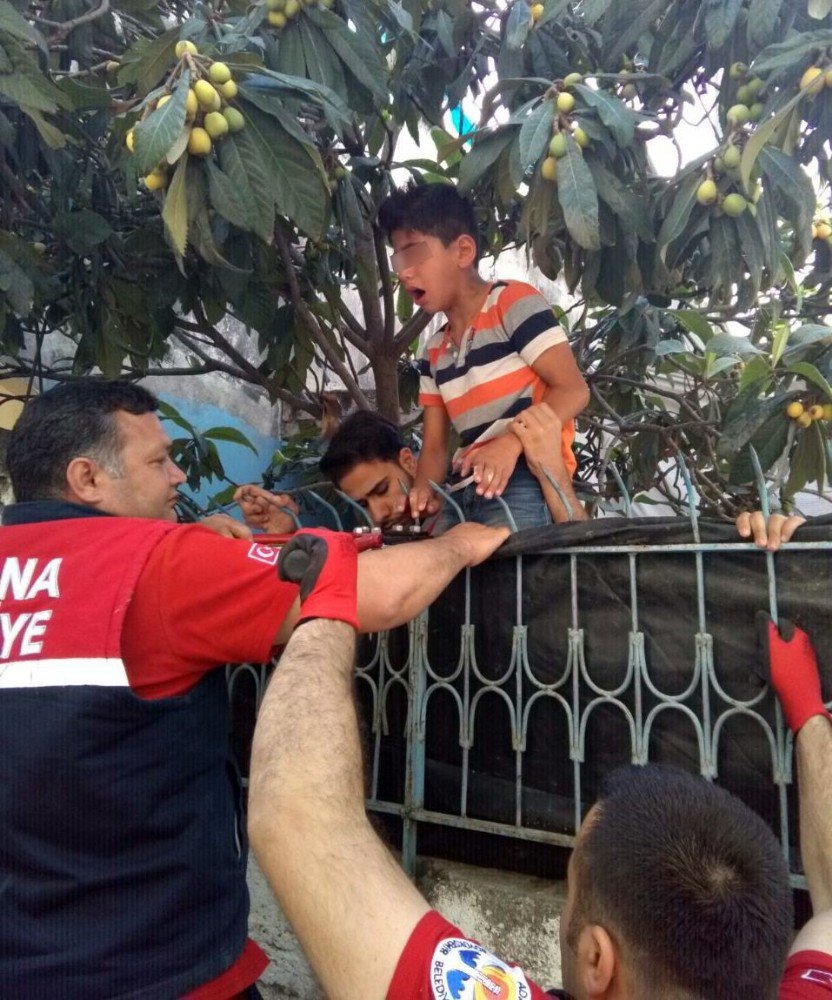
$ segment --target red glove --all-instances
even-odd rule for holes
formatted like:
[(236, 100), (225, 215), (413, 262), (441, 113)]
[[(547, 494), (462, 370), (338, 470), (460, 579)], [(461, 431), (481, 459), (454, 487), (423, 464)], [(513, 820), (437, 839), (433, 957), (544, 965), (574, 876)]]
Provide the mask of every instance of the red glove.
[(827, 715), (822, 696), (820, 679), (815, 651), (807, 634), (787, 619), (781, 619), (779, 630), (766, 612), (757, 612), (758, 635), (762, 642), (764, 651), (764, 666), (767, 662), (767, 671), (763, 676), (773, 687), (780, 701), (786, 721), (795, 735), (808, 719), (816, 715)]
[(280, 580), (299, 584), (301, 597), (300, 622), (320, 618), (344, 621), (357, 630), (357, 551), (353, 535), (321, 529), (304, 529), (294, 534), (279, 554), (277, 567)]

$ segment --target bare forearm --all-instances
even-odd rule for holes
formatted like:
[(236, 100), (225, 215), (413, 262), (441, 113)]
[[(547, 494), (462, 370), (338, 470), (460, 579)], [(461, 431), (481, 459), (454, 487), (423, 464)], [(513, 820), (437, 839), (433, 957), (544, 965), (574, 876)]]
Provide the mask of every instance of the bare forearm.
[(252, 846), (327, 995), (350, 1000), (384, 996), (399, 955), (411, 931), (428, 907), (372, 830), (364, 809), (361, 751), (352, 690), (353, 633), (341, 622), (313, 621), (299, 626), (281, 660), (260, 709), (252, 751), (248, 822)]
[(555, 467), (554, 463), (549, 467), (545, 468), (557, 483), (566, 499), (570, 509), (568, 514), (559, 494), (549, 481), (542, 469), (537, 476), (548, 508), (553, 520), (556, 524), (569, 522), (571, 513), (571, 521), (585, 521), (589, 518), (583, 505), (578, 499), (574, 491), (571, 479), (565, 475), (557, 475), (554, 471)]
[(425, 483), (430, 480), (441, 484), (445, 477), (448, 463), (446, 448), (426, 445), (420, 453), (416, 471), (416, 480), (421, 483)]
[(572, 387), (550, 386), (544, 394), (542, 401), (548, 404), (563, 424), (575, 418), (584, 410), (589, 400), (589, 391), (585, 383)]
[(469, 563), (470, 551), (466, 544), (449, 533), (441, 538), (405, 544), (363, 554), (358, 562), (358, 618), (362, 632), (374, 632), (391, 628), (411, 620), (432, 603), (451, 581)]
[(827, 717), (818, 715), (809, 719), (800, 730), (796, 738), (796, 753), (800, 810), (800, 837), (801, 853), (808, 887), (815, 915), (832, 908), (832, 723)]

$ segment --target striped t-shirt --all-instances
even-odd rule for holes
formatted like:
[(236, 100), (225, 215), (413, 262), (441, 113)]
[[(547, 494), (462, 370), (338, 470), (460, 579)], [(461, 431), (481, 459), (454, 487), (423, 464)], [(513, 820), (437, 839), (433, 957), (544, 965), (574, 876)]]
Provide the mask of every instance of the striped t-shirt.
[[(457, 458), (471, 448), (506, 432), (512, 419), (523, 410), (542, 399), (547, 387), (531, 366), (548, 349), (567, 340), (565, 333), (555, 321), (552, 307), (535, 288), (523, 282), (511, 280), (494, 283), (480, 312), (464, 335), (458, 349), (451, 340), (447, 323), (429, 339), (419, 364), (420, 380), (420, 406), (444, 406), (460, 437), (461, 447)], [(574, 421), (563, 425), (562, 445), (563, 457), (570, 475), (575, 472), (576, 462), (571, 447), (574, 436)]]

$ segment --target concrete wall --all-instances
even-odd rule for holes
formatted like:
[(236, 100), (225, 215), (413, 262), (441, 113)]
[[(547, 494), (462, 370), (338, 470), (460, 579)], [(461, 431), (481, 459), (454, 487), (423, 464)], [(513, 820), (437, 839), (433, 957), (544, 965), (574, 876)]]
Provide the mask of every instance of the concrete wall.
[[(547, 989), (560, 984), (560, 959), (558, 945), (559, 920), (565, 897), (565, 883), (433, 859), (418, 859), (417, 883), (429, 902), (467, 935), (488, 947), (502, 958), (520, 965), (534, 981)], [(251, 895), (250, 935), (269, 953), (271, 963), (259, 985), (266, 1000), (323, 1000), (323, 994), (253, 858), (249, 867), (249, 887)]]

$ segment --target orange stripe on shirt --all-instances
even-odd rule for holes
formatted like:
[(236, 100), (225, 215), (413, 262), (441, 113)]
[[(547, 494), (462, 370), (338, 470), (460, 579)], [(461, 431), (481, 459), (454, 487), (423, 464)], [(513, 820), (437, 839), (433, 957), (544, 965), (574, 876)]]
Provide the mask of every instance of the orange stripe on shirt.
[[(488, 328), (502, 325), (504, 314), (517, 302), (532, 295), (536, 297), (541, 294), (531, 286), (520, 283), (511, 282), (507, 287), (502, 288), (495, 304), (479, 314), (476, 323), (476, 328)], [(555, 325), (553, 313), (553, 325)]]
[(419, 395), (419, 405), (423, 407), (427, 406), (440, 407), (444, 407), (444, 402), (440, 394), (432, 394), (424, 393)]
[(519, 391), (526, 387), (535, 383), (539, 378), (530, 367), (525, 366), (508, 374), (491, 380), (479, 386), (475, 386), (467, 392), (456, 398), (445, 402), (448, 413), (452, 420), (457, 416), (471, 409), (481, 406), (510, 393)]

